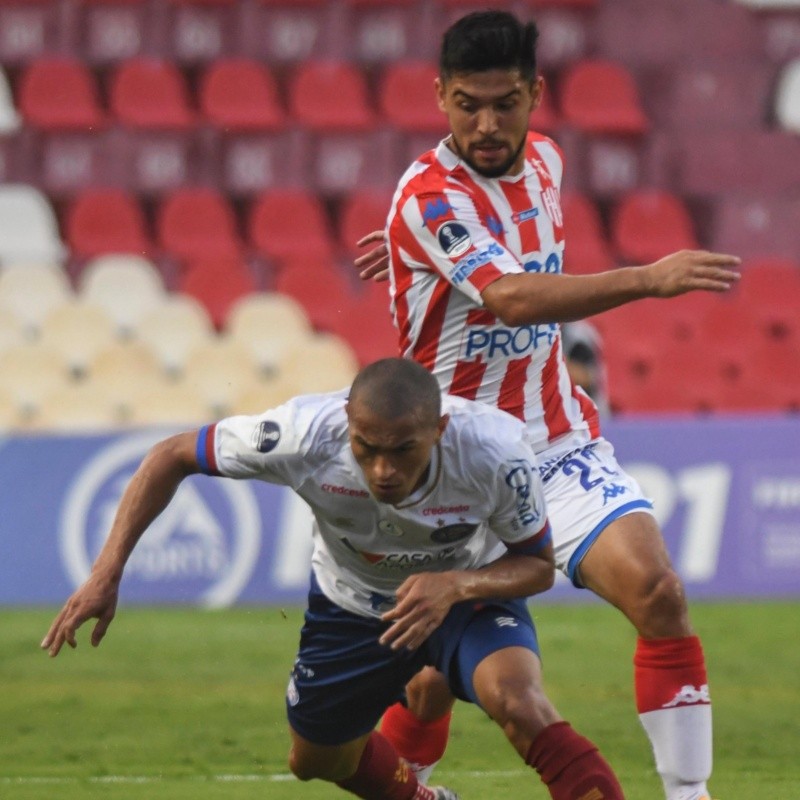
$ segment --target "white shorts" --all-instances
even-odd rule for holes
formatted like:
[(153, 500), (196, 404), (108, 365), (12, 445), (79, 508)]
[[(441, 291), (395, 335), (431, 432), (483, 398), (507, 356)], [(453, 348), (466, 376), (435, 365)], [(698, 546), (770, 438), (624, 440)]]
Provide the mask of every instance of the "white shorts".
[(552, 532), (556, 566), (577, 586), (581, 586), (578, 574), (578, 568), (583, 557), (602, 532), (611, 522), (631, 512), (642, 511), (652, 514), (652, 502), (644, 496), (638, 483), (623, 471), (615, 458), (613, 446), (605, 439), (599, 438), (577, 449), (551, 456), (545, 453), (540, 455), (540, 469)]

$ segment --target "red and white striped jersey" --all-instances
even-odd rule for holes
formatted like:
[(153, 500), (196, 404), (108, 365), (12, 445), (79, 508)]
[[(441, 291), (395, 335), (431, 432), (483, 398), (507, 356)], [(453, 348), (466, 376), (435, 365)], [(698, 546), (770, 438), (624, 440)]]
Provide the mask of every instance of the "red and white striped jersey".
[(421, 363), (436, 376), (444, 392), (495, 405), (526, 422), (536, 451), (580, 445), (599, 435), (598, 411), (585, 392), (571, 383), (562, 354), (559, 326), (554, 323), (507, 327), (484, 307), (480, 292), (504, 274), (527, 271), (561, 273), (563, 258), (564, 232), (559, 193), (564, 156), (552, 140), (532, 132), (527, 135), (525, 166), (520, 175), (486, 178), (475, 172), (442, 142), (411, 165), (402, 178), (394, 197), (388, 220), (392, 309), (399, 332), (401, 353)]

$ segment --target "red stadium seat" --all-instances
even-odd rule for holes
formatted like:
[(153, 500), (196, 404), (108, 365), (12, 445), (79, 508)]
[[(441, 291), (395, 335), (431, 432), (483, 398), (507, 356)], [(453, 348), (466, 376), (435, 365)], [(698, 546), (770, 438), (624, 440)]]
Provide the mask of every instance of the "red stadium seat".
[(753, 258), (744, 262), (741, 272), (742, 278), (736, 291), (747, 302), (750, 313), (755, 319), (762, 333), (768, 338), (783, 339), (800, 337), (800, 263), (788, 259), (768, 258)]
[(767, 256), (790, 258), (800, 251), (800, 229), (797, 223), (800, 207), (797, 200), (777, 195), (755, 195), (750, 193), (746, 196), (733, 195), (718, 198), (713, 207), (713, 220), (710, 233), (712, 249), (733, 253), (745, 259), (757, 258)]
[(727, 61), (698, 64), (678, 64), (671, 68), (643, 92), (643, 98), (655, 125), (661, 129), (704, 130), (753, 129), (764, 126), (768, 117), (775, 69), (759, 58), (743, 59), (733, 63)]
[(379, 129), (373, 132), (353, 133), (320, 133), (314, 136), (309, 147), (310, 186), (324, 196), (334, 196), (348, 193), (360, 188), (369, 187), (390, 190), (395, 188), (397, 180), (407, 163), (399, 164), (401, 134), (391, 129)]
[(35, 183), (53, 197), (60, 199), (86, 187), (99, 184), (116, 185), (120, 182), (124, 163), (114, 162), (109, 155), (107, 137), (90, 130), (84, 131), (50, 131), (42, 134), (38, 147), (34, 150), (35, 166)]
[(91, 73), (83, 63), (75, 59), (54, 57), (37, 59), (23, 73), (19, 84), (18, 97), (19, 108), (26, 122), (34, 127), (46, 130), (82, 130), (97, 129), (105, 123), (105, 116), (100, 106), (98, 88)]
[(434, 56), (437, 45), (436, 25), (434, 24), (432, 3), (420, 3), (415, 0), (345, 0), (343, 9), (348, 31), (346, 46), (339, 51), (339, 57), (351, 57), (364, 64), (391, 63), (411, 58)]
[(236, 219), (233, 209), (228, 200), (215, 189), (199, 187), (195, 188), (184, 187), (169, 193), (158, 208), (156, 222), (157, 243), (167, 252), (183, 262), (196, 261), (200, 259), (235, 259), (241, 256), (243, 244), (238, 235)]
[(189, 66), (209, 63), (232, 52), (234, 48), (234, 40), (239, 20), (238, 15), (239, 3), (235, 0), (169, 0), (169, 3), (157, 3), (156, 8), (162, 15), (158, 22), (168, 34), (167, 54), (179, 63)]
[(564, 221), (565, 245), (565, 257), (564, 272), (572, 274), (584, 274), (603, 271), (612, 268), (614, 264), (598, 208), (589, 196), (579, 192), (569, 191), (563, 193), (561, 198)]
[(243, 297), (260, 289), (258, 282), (242, 260), (234, 256), (200, 256), (189, 261), (178, 282), (178, 291), (199, 300), (206, 309), (216, 328), (221, 330), (232, 306)]
[(351, 317), (355, 293), (354, 284), (337, 264), (303, 256), (286, 261), (276, 277), (275, 290), (290, 296), (302, 305), (311, 323), (317, 331), (334, 332), (340, 328), (343, 320)]
[(369, 105), (367, 85), (365, 75), (353, 64), (336, 61), (311, 60), (297, 66), (289, 81), (288, 90), (288, 102), (290, 113), (296, 122), (317, 131), (359, 132), (369, 130), (375, 122), (375, 114)]
[(158, 59), (135, 58), (121, 63), (112, 77), (110, 88), (110, 106), (117, 120), (123, 124), (137, 129), (186, 130), (194, 123), (195, 117), (190, 107), (188, 86), (184, 77), (175, 65)]
[(257, 197), (251, 206), (246, 221), (246, 235), (249, 245), (266, 258), (280, 263), (287, 259), (302, 257), (322, 263), (328, 263), (335, 247), (326, 210), (319, 198), (308, 190), (300, 189), (275, 189), (263, 193)]
[(629, 193), (620, 199), (613, 212), (611, 222), (611, 235), (614, 246), (621, 259), (629, 263), (646, 264), (681, 249), (696, 249), (698, 245), (688, 208), (679, 197), (668, 192), (656, 190), (643, 190)]
[(354, 294), (349, 313), (336, 318), (334, 332), (346, 340), (353, 349), (362, 366), (382, 358), (399, 356), (398, 332), (393, 324), (389, 308), (388, 283), (377, 284), (370, 282), (360, 287), (361, 291)]
[(616, 0), (599, 4), (594, 25), (597, 52), (610, 54), (630, 67), (655, 67), (671, 69), (677, 64), (722, 58), (729, 60), (732, 53), (736, 53), (737, 58), (755, 56), (761, 51), (760, 34), (752, 16), (732, 2), (721, 3), (716, 0), (672, 0), (656, 3), (651, 0)]
[(385, 226), (391, 200), (391, 194), (386, 192), (363, 190), (357, 190), (344, 198), (340, 206), (337, 230), (337, 236), (340, 246), (350, 259), (360, 254), (361, 250), (355, 245), (358, 239), (375, 230), (382, 230)]
[[(583, 3), (558, 2), (538, 3), (535, 13), (537, 26), (540, 34), (537, 44), (537, 63), (545, 74), (562, 69), (569, 64), (585, 58), (593, 51), (593, 24), (594, 14), (586, 14), (587, 4)], [(589, 0), (588, 6), (596, 5), (598, 0)]]
[(238, 198), (249, 198), (273, 188), (304, 187), (309, 183), (310, 164), (309, 137), (305, 131), (291, 127), (278, 131), (235, 131), (218, 128), (205, 132), (202, 162), (210, 170), (203, 179), (219, 187), (232, 196)]
[(341, 15), (338, 5), (322, 0), (257, 0), (251, 7), (251, 16), (242, 18), (237, 50), (240, 54), (259, 59), (271, 65), (286, 65), (300, 63), (312, 58), (324, 58), (332, 56), (334, 35), (341, 23)]
[(237, 58), (217, 60), (207, 68), (200, 83), (199, 100), (202, 113), (211, 124), (230, 131), (254, 131), (275, 130), (281, 128), (285, 121), (285, 113), (279, 102), (277, 84), (272, 72), (256, 60)]
[(61, 38), (63, 31), (59, 23), (61, 10), (59, 5), (48, 0), (4, 0), (0, 5), (0, 61), (4, 66), (21, 65), (34, 59), (60, 50), (62, 43)]
[(560, 127), (561, 121), (561, 116), (557, 109), (552, 91), (549, 84), (545, 83), (539, 106), (533, 113), (531, 117), (531, 127), (537, 131), (549, 135), (553, 134)]
[(444, 135), (448, 129), (447, 117), (438, 107), (433, 81), (438, 77), (438, 68), (434, 62), (406, 60), (388, 64), (384, 69), (377, 94), (381, 112), (386, 120), (399, 130), (417, 132), (432, 132)]
[(88, 64), (102, 66), (113, 64), (142, 55), (153, 34), (150, 22), (150, 4), (145, 0), (82, 0), (75, 9), (75, 19), (76, 47), (81, 56)]
[(784, 131), (759, 129), (745, 130), (729, 130), (724, 137), (713, 131), (676, 132), (672, 138), (678, 172), (677, 177), (681, 193), (707, 195), (730, 195), (734, 193), (765, 196), (794, 193), (800, 183), (800, 138)]
[(561, 80), (560, 93), (560, 107), (565, 121), (579, 129), (592, 134), (604, 133), (617, 134), (642, 134), (648, 130), (648, 121), (641, 106), (637, 87), (632, 75), (620, 64), (611, 61), (587, 59), (576, 63), (565, 70)]
[(83, 259), (107, 253), (133, 253), (145, 255), (151, 251), (152, 244), (147, 233), (143, 211), (133, 195), (117, 189), (85, 189), (74, 197), (65, 214), (65, 238), (74, 256)]

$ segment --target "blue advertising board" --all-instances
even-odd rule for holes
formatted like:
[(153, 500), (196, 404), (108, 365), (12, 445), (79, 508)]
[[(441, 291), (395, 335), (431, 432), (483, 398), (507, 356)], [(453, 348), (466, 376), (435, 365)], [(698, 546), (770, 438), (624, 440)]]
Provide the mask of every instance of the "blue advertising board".
[[(788, 417), (612, 420), (605, 428), (622, 464), (637, 478), (653, 501), (671, 555), (691, 597), (733, 597), (800, 596), (800, 419)], [(310, 511), (290, 490), (259, 482), (194, 476), (184, 481), (169, 507), (148, 530), (129, 561), (122, 587), (122, 601), (140, 603), (184, 603), (216, 607), (240, 603), (301, 603), (305, 597), (311, 548)], [(142, 431), (100, 436), (16, 436), (0, 440), (0, 605), (60, 604), (86, 576), (108, 532), (123, 489), (150, 446), (165, 433)], [(544, 599), (556, 601), (589, 599), (561, 579)]]

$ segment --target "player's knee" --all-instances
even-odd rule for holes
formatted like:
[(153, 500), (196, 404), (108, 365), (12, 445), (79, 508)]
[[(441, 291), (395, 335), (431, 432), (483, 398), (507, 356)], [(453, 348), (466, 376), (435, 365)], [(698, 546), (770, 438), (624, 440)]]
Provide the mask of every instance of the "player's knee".
[(643, 635), (683, 635), (688, 624), (688, 613), (684, 588), (681, 579), (672, 568), (666, 568), (650, 578), (643, 588), (637, 603), (638, 611), (637, 627)]
[(545, 727), (558, 718), (554, 708), (540, 687), (511, 685), (504, 683), (497, 683), (489, 686), (481, 700), (483, 707), (503, 730), (509, 740), (514, 744), (523, 741), (529, 741)]
[(352, 769), (348, 770), (344, 765), (337, 763), (322, 763), (318, 758), (308, 758), (293, 747), (289, 754), (288, 763), (289, 768), (293, 775), (301, 781), (309, 781), (315, 779), (330, 781), (343, 780), (351, 776)]
[(455, 699), (451, 693), (446, 678), (433, 668), (425, 668), (413, 678), (406, 688), (407, 704), (410, 711), (422, 722), (432, 722), (439, 719), (449, 712), (455, 703)]

